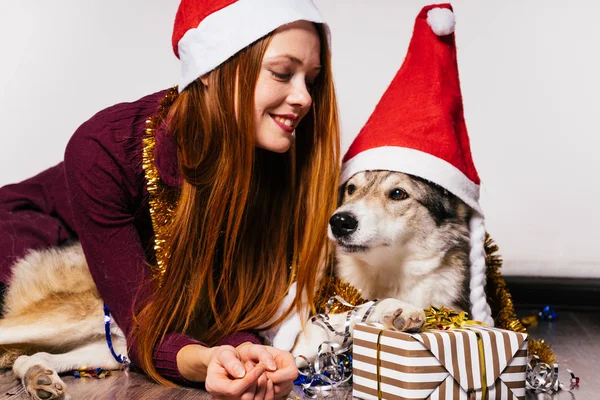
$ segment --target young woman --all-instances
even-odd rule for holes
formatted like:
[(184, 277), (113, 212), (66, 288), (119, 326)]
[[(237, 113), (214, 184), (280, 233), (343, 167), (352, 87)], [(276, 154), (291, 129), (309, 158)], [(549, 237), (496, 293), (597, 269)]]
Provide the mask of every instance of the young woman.
[(0, 189), (0, 282), (10, 282), (10, 267), (29, 250), (59, 245), (78, 238), (99, 291), (119, 326), (127, 334), (132, 362), (162, 384), (203, 382), (214, 397), (282, 397), (290, 391), (297, 372), (290, 353), (262, 345), (253, 331), (271, 321), (290, 286), (295, 280), (298, 294), (288, 312), (302, 311), (302, 293), (312, 302), (317, 269), (327, 252), (326, 225), (335, 205), (339, 160), (339, 132), (326, 26), (311, 0), (182, 0), (175, 20), (173, 47), (183, 66), (179, 88), (153, 94), (131, 103), (121, 103), (97, 113), (77, 130), (67, 145), (64, 162), (26, 181)]

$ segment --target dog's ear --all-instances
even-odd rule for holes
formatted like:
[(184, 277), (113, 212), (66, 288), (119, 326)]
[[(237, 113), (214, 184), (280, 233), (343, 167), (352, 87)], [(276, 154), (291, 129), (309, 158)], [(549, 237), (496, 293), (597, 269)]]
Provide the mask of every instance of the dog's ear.
[(338, 193), (337, 207), (340, 207), (342, 204), (344, 196), (346, 190), (347, 182), (344, 182), (343, 184), (339, 186)]

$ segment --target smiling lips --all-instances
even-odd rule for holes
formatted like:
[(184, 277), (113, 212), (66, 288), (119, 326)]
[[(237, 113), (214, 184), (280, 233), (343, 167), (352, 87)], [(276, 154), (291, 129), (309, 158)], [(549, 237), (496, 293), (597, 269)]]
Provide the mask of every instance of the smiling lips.
[(287, 115), (278, 115), (270, 114), (275, 123), (288, 133), (292, 133), (295, 129), (294, 124), (294, 122), (297, 118), (297, 116), (289, 114)]

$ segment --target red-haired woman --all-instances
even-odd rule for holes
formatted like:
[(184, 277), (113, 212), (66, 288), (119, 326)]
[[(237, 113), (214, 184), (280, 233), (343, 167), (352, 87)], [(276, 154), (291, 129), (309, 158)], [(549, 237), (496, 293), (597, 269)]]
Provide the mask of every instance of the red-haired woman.
[(290, 353), (261, 345), (254, 331), (272, 319), (291, 284), (296, 281), (298, 293), (289, 312), (302, 310), (302, 292), (312, 302), (317, 269), (327, 251), (326, 226), (335, 205), (339, 160), (339, 129), (326, 26), (311, 0), (182, 0), (178, 11), (173, 37), (174, 50), (182, 62), (182, 75), (178, 88), (159, 92), (130, 103), (117, 104), (96, 114), (76, 131), (67, 146), (64, 162), (26, 181), (0, 188), (0, 282), (10, 281), (10, 266), (30, 249), (58, 246), (74, 239), (80, 239), (90, 270), (102, 298), (126, 335), (133, 362), (160, 384), (202, 382), (214, 396), (281, 397), (290, 390), (297, 371)]

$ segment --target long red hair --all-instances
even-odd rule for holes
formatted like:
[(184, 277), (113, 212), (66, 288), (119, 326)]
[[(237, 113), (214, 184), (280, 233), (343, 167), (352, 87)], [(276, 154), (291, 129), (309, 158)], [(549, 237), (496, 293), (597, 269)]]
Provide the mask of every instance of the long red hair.
[[(258, 149), (255, 145), (254, 110), (254, 91), (263, 57), (273, 34), (268, 35), (238, 53), (207, 76), (207, 87), (198, 79), (182, 92), (171, 105), (166, 120), (178, 146), (178, 159), (183, 179), (180, 197), (170, 229), (169, 260), (160, 285), (156, 284), (152, 298), (137, 315), (135, 328), (140, 364), (149, 377), (162, 384), (173, 384), (159, 375), (152, 361), (153, 350), (169, 331), (186, 332), (209, 345), (234, 332), (254, 329), (266, 323), (274, 314), (293, 280), (297, 281), (297, 296), (294, 305), (298, 312), (302, 312), (301, 293), (306, 293), (309, 304), (313, 304), (317, 272), (329, 252), (326, 234), (328, 221), (335, 208), (339, 170), (339, 129), (336, 99), (331, 73), (331, 60), (324, 26), (315, 25), (321, 40), (321, 70), (312, 90), (313, 106), (297, 127), (295, 142), (287, 153), (280, 154)], [(238, 76), (243, 78), (237, 91), (234, 86)], [(236, 119), (234, 104), (236, 100), (240, 111)]]

